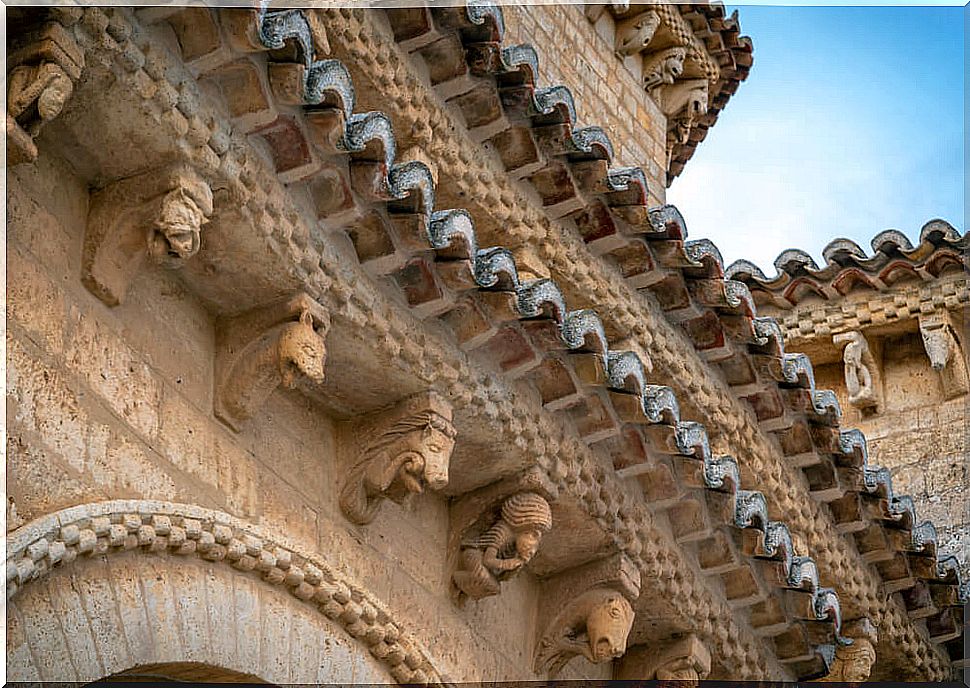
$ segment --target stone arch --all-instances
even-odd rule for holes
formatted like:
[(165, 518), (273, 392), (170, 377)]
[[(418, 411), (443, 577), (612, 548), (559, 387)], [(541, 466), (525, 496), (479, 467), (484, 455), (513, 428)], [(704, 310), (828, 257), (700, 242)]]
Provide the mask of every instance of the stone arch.
[(10, 535), (7, 542), (7, 675), (9, 681), (56, 681), (87, 682), (124, 673), (140, 667), (196, 666), (273, 683), (346, 683), (442, 682), (425, 653), (399, 631), (380, 603), (311, 556), (304, 555), (227, 514), (191, 506), (142, 501), (113, 501), (74, 507), (28, 523)]

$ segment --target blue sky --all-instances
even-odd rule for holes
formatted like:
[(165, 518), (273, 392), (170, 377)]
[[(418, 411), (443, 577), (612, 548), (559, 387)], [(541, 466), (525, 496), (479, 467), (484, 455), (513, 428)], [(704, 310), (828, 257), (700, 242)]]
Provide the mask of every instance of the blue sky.
[(667, 199), (683, 212), (691, 238), (710, 237), (719, 247), (727, 264), (742, 257), (755, 261), (769, 276), (775, 273), (772, 262), (780, 251), (791, 246), (805, 249), (822, 265), (821, 250), (830, 239), (841, 236), (856, 240), (868, 253), (870, 238), (883, 229), (900, 229), (915, 243), (923, 222), (940, 216), (964, 231), (964, 7), (808, 7), (740, 6), (741, 30), (753, 38), (755, 63), (751, 71), (685, 169), (668, 190)]

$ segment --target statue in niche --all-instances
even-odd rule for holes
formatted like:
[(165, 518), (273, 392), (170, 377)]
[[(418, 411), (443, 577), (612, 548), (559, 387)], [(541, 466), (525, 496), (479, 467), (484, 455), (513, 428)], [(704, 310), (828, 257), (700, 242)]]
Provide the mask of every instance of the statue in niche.
[(619, 22), (616, 31), (615, 53), (622, 58), (634, 55), (645, 49), (652, 39), (660, 24), (660, 18), (657, 12), (651, 10)]
[(600, 587), (589, 591), (569, 601), (556, 617), (540, 641), (536, 650), (535, 671), (554, 677), (574, 656), (581, 655), (594, 664), (608, 662), (623, 655), (634, 618), (634, 611), (631, 604), (623, 594), (609, 587)]
[(685, 46), (675, 46), (649, 54), (644, 60), (643, 69), (643, 85), (646, 91), (656, 99), (655, 90), (664, 85), (672, 85), (683, 73), (687, 50)]
[(875, 645), (878, 640), (876, 629), (868, 619), (862, 619), (851, 624), (847, 624), (846, 634), (853, 642), (848, 645), (840, 645), (836, 648), (834, 661), (828, 674), (817, 682), (863, 682), (867, 681), (876, 659)]
[(449, 464), (457, 433), (452, 423), (451, 408), (437, 396), (426, 397), (422, 394), (417, 405), (414, 398), (403, 403), (415, 408), (376, 433), (376, 437), (366, 446), (359, 459), (346, 478), (340, 491), (339, 502), (346, 517), (353, 522), (362, 525), (372, 522), (383, 500), (388, 499), (400, 504), (406, 503), (413, 495), (422, 493), (425, 487), (438, 491), (447, 485)]
[(875, 367), (875, 362), (869, 350), (868, 344), (864, 336), (858, 330), (833, 336), (833, 343), (844, 346), (843, 356), (845, 381), (850, 403), (860, 409), (871, 409), (877, 406), (877, 401), (872, 371)]
[(453, 581), (458, 591), (458, 603), (463, 604), (465, 597), (478, 599), (499, 594), (501, 582), (512, 577), (534, 557), (544, 534), (552, 528), (552, 514), (548, 502), (541, 496), (532, 492), (520, 492), (509, 497), (503, 502), (498, 520), (481, 535), (462, 544), (459, 567), (453, 575)]

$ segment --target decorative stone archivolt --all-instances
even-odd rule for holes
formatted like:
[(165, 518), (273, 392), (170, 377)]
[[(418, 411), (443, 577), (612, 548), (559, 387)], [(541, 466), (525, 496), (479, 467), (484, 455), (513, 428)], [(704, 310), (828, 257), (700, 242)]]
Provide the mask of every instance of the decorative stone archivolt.
[(535, 492), (520, 492), (507, 497), (502, 503), (498, 517), (493, 522), (482, 534), (462, 542), (458, 568), (451, 578), (457, 591), (456, 600), (461, 606), (466, 598), (478, 599), (499, 594), (500, 583), (516, 575), (536, 554), (544, 534), (552, 528), (552, 515), (550, 507), (545, 498)]
[(861, 332), (855, 331), (835, 335), (832, 342), (837, 346), (843, 346), (844, 376), (850, 404), (862, 410), (878, 410), (879, 403), (878, 392), (878, 372), (876, 363), (870, 351), (867, 340)]
[(48, 574), (52, 568), (70, 566), (75, 560), (129, 553), (194, 557), (213, 563), (220, 563), (262, 579), (267, 584), (279, 587), (340, 625), (386, 667), (399, 683), (443, 685), (443, 680), (423, 650), (406, 635), (381, 602), (336, 571), (316, 555), (300, 552), (273, 534), (219, 511), (191, 505), (142, 500), (118, 500), (74, 506), (32, 521), (8, 535), (6, 542), (6, 592), (8, 601), (23, 588)]
[(569, 571), (543, 586), (544, 596), (541, 605), (542, 611), (555, 610), (551, 620), (544, 626), (536, 646), (533, 668), (537, 674), (555, 677), (573, 657), (582, 656), (594, 664), (605, 663), (620, 657), (625, 653), (627, 640), (634, 621), (633, 603), (639, 597), (640, 583), (639, 570), (625, 555), (617, 555)]
[(58, 116), (73, 93), (74, 84), (80, 77), (84, 64), (84, 54), (64, 26), (55, 22), (50, 22), (35, 30), (13, 39), (7, 62), (7, 166), (33, 161), (38, 154), (34, 141), (44, 124)]
[(957, 335), (950, 314), (945, 308), (931, 313), (919, 314), (919, 328), (924, 347), (933, 369), (939, 373), (946, 400), (968, 393), (968, 374), (966, 357)]
[(362, 451), (359, 458), (345, 479), (340, 492), (339, 503), (346, 517), (353, 522), (361, 525), (369, 523), (374, 519), (382, 501), (387, 498), (400, 504), (406, 503), (413, 495), (421, 493), (425, 487), (435, 490), (443, 489), (448, 483), (450, 457), (455, 443), (456, 431), (452, 422), (452, 409), (449, 403), (435, 393), (425, 393), (407, 399), (388, 411), (382, 412), (374, 425), (368, 424), (368, 435), (374, 438)]
[(201, 231), (213, 211), (212, 193), (208, 184), (191, 166), (178, 164), (161, 170), (154, 170), (114, 182), (92, 194), (84, 241), (82, 261), (82, 280), (86, 287), (110, 307), (122, 302), (132, 279), (147, 258), (166, 268), (177, 269), (197, 253), (201, 245)]
[(846, 622), (845, 633), (852, 643), (839, 645), (835, 650), (834, 659), (828, 674), (818, 682), (862, 682), (867, 681), (876, 658), (875, 646), (878, 640), (878, 635), (875, 627), (867, 618)]
[(323, 384), (326, 355), (325, 337), (330, 325), (329, 313), (308, 296), (301, 293), (233, 317), (222, 319), (218, 326), (216, 361), (216, 390), (214, 402), (216, 416), (236, 430), (258, 410), (273, 391), (281, 385), (290, 389), (304, 381), (313, 385)]

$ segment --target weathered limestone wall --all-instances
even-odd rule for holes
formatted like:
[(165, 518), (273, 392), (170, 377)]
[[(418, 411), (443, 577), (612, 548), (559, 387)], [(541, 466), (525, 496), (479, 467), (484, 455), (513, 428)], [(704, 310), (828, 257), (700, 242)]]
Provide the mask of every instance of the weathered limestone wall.
[[(531, 43), (537, 48), (540, 62), (539, 82), (543, 85), (564, 84), (572, 91), (576, 102), (580, 124), (600, 126), (607, 132), (615, 147), (615, 166), (641, 166), (646, 176), (650, 194), (650, 206), (664, 203), (666, 182), (666, 118), (613, 48), (612, 20), (604, 17), (599, 24), (606, 35), (601, 35), (584, 14), (584, 6), (577, 4), (513, 5), (504, 7), (506, 23), (506, 44)], [(642, 57), (626, 57), (631, 62)]]
[[(384, 602), (420, 643), (429, 648), (440, 673), (458, 681), (531, 679), (537, 588), (527, 575), (504, 584), (502, 594), (458, 610), (449, 599), (447, 562), (448, 503), (440, 496), (424, 494), (407, 509), (385, 501), (376, 520), (364, 529), (348, 523), (337, 504), (336, 491), (343, 473), (338, 462), (339, 421), (296, 392), (277, 391), (237, 435), (212, 416), (212, 399), (216, 317), (170, 273), (148, 266), (137, 275), (122, 306), (108, 308), (81, 285), (80, 254), (89, 201), (86, 183), (52, 156), (42, 155), (36, 163), (8, 170), (8, 300), (7, 373), (8, 491), (18, 515), (8, 528), (64, 507), (108, 499), (137, 498), (187, 503), (221, 510), (271, 531), (330, 562)], [(610, 665), (595, 667), (578, 658), (564, 671), (564, 677), (605, 677)], [(292, 682), (317, 681), (315, 676), (293, 676)]]

